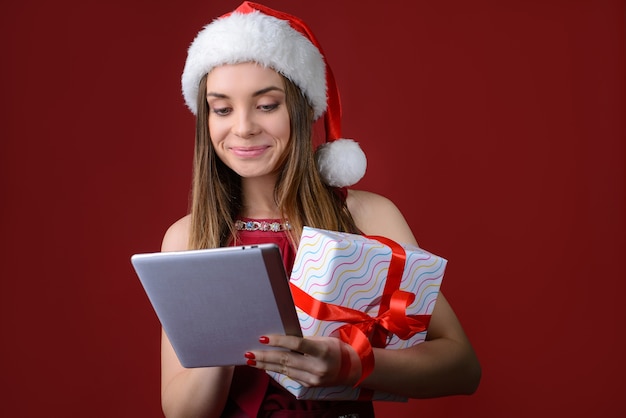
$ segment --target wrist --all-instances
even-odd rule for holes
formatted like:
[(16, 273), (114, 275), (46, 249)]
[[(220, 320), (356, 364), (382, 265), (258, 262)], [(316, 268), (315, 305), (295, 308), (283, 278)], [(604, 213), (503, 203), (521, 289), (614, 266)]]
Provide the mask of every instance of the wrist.
[(362, 376), (362, 368), (361, 361), (358, 354), (351, 345), (342, 342), (341, 347), (341, 365), (339, 375), (339, 381), (342, 385), (355, 386)]

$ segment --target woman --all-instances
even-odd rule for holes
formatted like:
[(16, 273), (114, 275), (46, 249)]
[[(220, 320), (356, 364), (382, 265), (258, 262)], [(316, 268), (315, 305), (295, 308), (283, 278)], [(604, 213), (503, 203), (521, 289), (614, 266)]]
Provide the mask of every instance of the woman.
[[(365, 169), (365, 157), (354, 141), (340, 139), (339, 98), (332, 74), (314, 37), (304, 23), (296, 18), (254, 3), (244, 2), (239, 8), (206, 26), (190, 46), (182, 80), (184, 97), (188, 106), (197, 117), (196, 143), (191, 213), (170, 227), (164, 237), (162, 251), (172, 251), (274, 241), (281, 247), (287, 272), (291, 270), (301, 230), (304, 225), (324, 229), (385, 236), (398, 242), (417, 244), (403, 217), (394, 204), (382, 196), (345, 188), (360, 179)], [(257, 351), (244, 353), (248, 366), (186, 369), (181, 366), (167, 337), (162, 335), (162, 404), (166, 416), (238, 417), (273, 416), (307, 417), (374, 416), (371, 402), (298, 401), (264, 372), (268, 370), (285, 374), (306, 386), (354, 385), (362, 375), (360, 363), (354, 348), (334, 337), (301, 338), (277, 335), (262, 336), (261, 341), (269, 345), (283, 347), (293, 351)], [(411, 348), (399, 350), (374, 349), (375, 367), (362, 383), (363, 387), (415, 398), (474, 393), (480, 379), (480, 367), (473, 350), (447, 301), (440, 295), (431, 319), (427, 341)], [(325, 145), (313, 151), (314, 120), (325, 121)]]

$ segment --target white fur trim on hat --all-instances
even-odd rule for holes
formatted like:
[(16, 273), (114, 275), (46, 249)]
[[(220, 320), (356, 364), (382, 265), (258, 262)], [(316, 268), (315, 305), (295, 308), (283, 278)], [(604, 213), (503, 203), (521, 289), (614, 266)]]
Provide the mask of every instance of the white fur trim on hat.
[(323, 57), (318, 49), (304, 36), (290, 26), (289, 22), (262, 13), (258, 11), (243, 14), (236, 12), (213, 21), (200, 31), (188, 49), (188, 55), (182, 76), (182, 91), (185, 102), (194, 115), (197, 115), (197, 97), (200, 80), (216, 66), (246, 62), (255, 62), (273, 69), (287, 77), (300, 88), (313, 106), (315, 119), (319, 118), (327, 108), (325, 65)]
[(365, 154), (360, 147), (358, 143), (350, 139), (338, 139), (321, 145), (316, 151), (316, 158), (318, 169), (324, 182), (330, 186), (341, 187), (351, 186), (359, 181), (364, 175), (366, 170), (367, 162)]

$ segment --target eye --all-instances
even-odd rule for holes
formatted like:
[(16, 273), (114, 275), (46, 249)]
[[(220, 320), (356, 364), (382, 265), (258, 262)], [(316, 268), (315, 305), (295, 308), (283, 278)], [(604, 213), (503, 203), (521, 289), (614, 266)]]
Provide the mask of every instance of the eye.
[(212, 108), (211, 111), (215, 114), (219, 116), (225, 116), (231, 113), (232, 111), (232, 109), (228, 107), (225, 107), (221, 108)]
[(271, 104), (267, 104), (259, 105), (258, 108), (259, 109), (262, 111), (266, 112), (270, 112), (278, 108), (279, 106), (279, 104), (275, 103)]

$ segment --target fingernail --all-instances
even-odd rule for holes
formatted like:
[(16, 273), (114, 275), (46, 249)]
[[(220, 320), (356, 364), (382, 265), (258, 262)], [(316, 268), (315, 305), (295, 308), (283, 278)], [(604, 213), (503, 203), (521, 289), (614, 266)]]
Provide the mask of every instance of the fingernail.
[(247, 365), (252, 366), (256, 366), (256, 361), (252, 359), (248, 359), (246, 362)]
[(268, 344), (269, 342), (269, 338), (265, 336), (261, 336), (259, 339), (259, 342), (262, 344)]
[(250, 359), (255, 359), (255, 355), (251, 352), (246, 352), (244, 355), (245, 358)]

